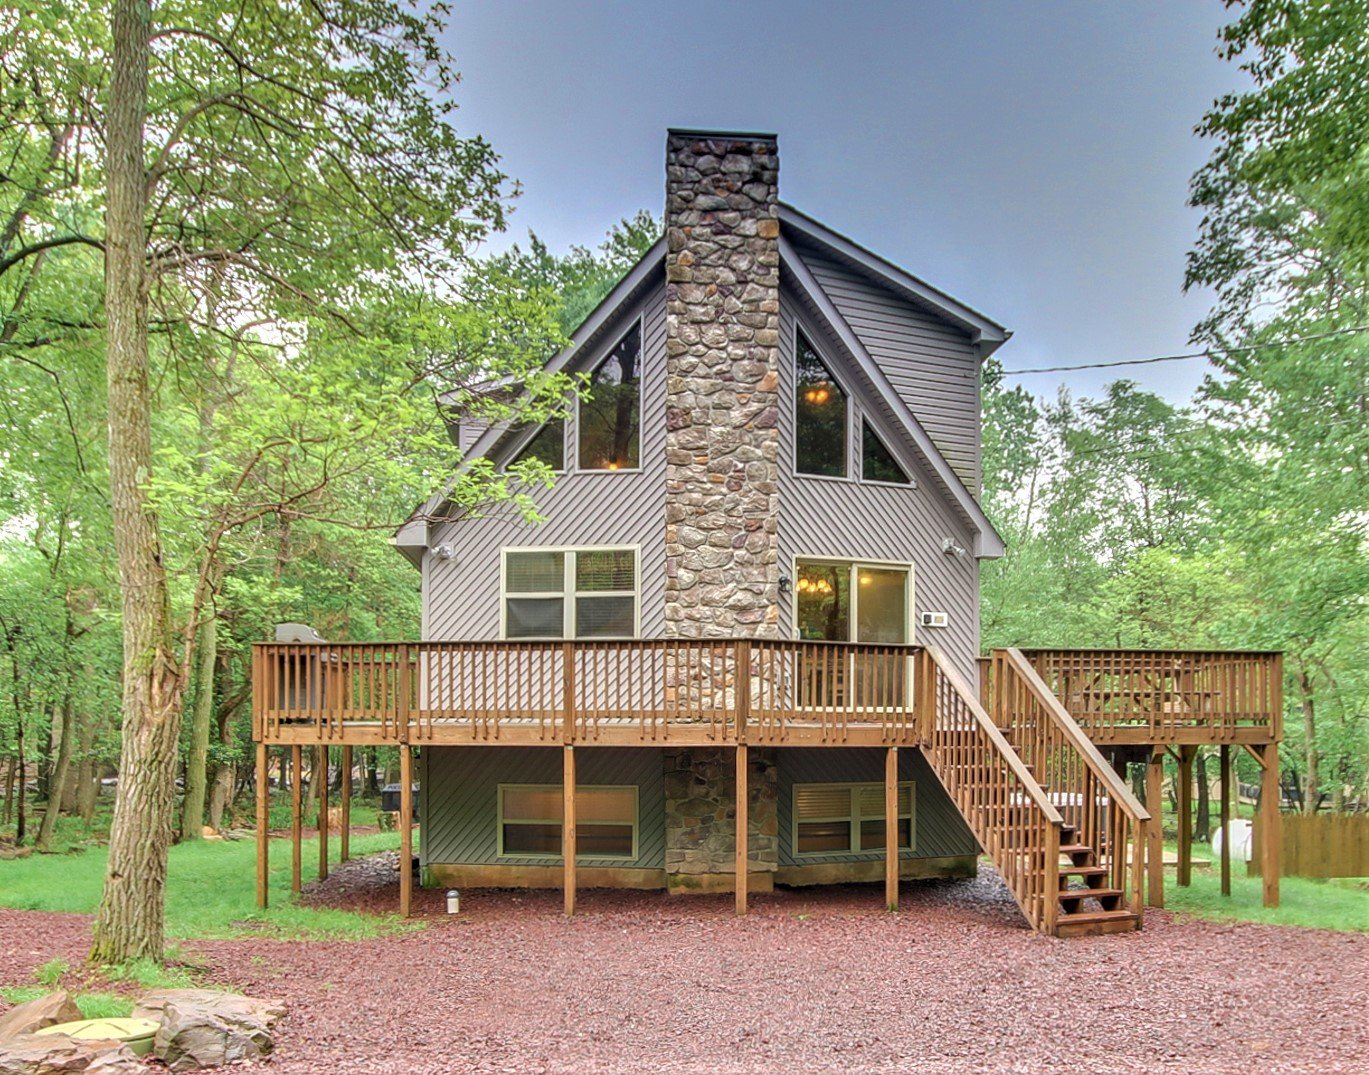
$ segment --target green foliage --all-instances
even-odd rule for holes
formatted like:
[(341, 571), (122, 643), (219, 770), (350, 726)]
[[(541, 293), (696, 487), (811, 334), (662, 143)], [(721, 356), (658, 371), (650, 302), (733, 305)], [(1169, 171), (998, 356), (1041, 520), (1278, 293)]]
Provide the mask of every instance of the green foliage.
[(40, 985), (50, 988), (56, 987), (71, 970), (69, 963), (65, 959), (55, 958), (40, 966), (34, 972), (34, 978)]
[[(130, 1015), (134, 1006), (133, 998), (112, 993), (93, 992), (76, 994), (72, 999), (85, 1019), (125, 1018)], [(14, 1006), (41, 998), (52, 992), (52, 987), (45, 986), (32, 986), (0, 987), (0, 996)]]
[[(1350, 932), (1369, 932), (1369, 888), (1334, 884), (1330, 882), (1297, 877), (1280, 878), (1280, 905), (1276, 908), (1264, 908), (1261, 878), (1247, 878), (1244, 863), (1233, 863), (1231, 896), (1221, 894), (1220, 871), (1213, 857), (1213, 867), (1193, 870), (1191, 886), (1183, 887), (1174, 884), (1172, 873), (1167, 879), (1165, 890), (1166, 908), (1181, 915), (1220, 921), (1243, 921)], [(1210, 847), (1194, 844), (1194, 856), (1210, 856)]]
[[(182, 939), (252, 935), (286, 939), (368, 938), (419, 927), (393, 916), (375, 916), (333, 909), (305, 907), (293, 901), (290, 892), (290, 854), (288, 840), (271, 842), (270, 907), (263, 912), (255, 906), (255, 842), (245, 841), (197, 841), (172, 847), (169, 858), (167, 896), (167, 936)], [(0, 890), (0, 905), (22, 909), (90, 914), (96, 909), (103, 884), (106, 854), (101, 849), (76, 856), (36, 856), (5, 863), (5, 885)], [(112, 980), (129, 980), (146, 987), (187, 983), (184, 971), (166, 970), (150, 963), (129, 964), (106, 972)], [(353, 836), (352, 851), (356, 857), (398, 847), (397, 833)], [(304, 862), (317, 862), (317, 841), (304, 841)], [(47, 972), (53, 984), (70, 969), (56, 960)]]

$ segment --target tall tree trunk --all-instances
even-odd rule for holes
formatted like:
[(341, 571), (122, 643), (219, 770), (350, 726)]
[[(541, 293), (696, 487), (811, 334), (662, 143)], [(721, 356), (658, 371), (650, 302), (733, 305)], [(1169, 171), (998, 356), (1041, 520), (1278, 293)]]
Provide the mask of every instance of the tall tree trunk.
[(12, 755), (7, 760), (4, 788), (3, 823), (7, 825), (11, 823), (13, 816), (13, 796), (15, 783), (16, 763), (16, 757)]
[[(72, 700), (67, 698), (61, 720), (62, 732), (58, 747), (56, 763), (50, 780), (47, 804), (35, 844), (36, 849), (43, 852), (48, 851), (58, 816), (61, 810), (71, 764), (76, 731)], [(54, 721), (57, 713), (54, 709)]]
[(178, 740), (183, 684), (174, 651), (159, 522), (146, 487), (152, 471), (147, 310), (144, 132), (149, 71), (150, 0), (113, 0), (110, 91), (106, 125), (107, 179), (105, 290), (107, 355), (109, 464), (114, 543), (120, 571), (124, 662), (122, 749), (104, 892), (94, 925), (91, 958), (99, 963), (163, 958), (166, 866), (172, 834)]
[(205, 810), (208, 752), (214, 707), (214, 686), (217, 663), (217, 617), (209, 616), (201, 628), (198, 656), (197, 691), (192, 712), (192, 724), (190, 732), (190, 748), (186, 764), (186, 774), (181, 823), (181, 840), (193, 840), (201, 838)]
[(79, 732), (74, 746), (73, 763), (75, 767), (73, 779), (69, 779), (63, 798), (63, 811), (84, 817), (82, 807), (86, 788), (89, 783), (94, 766), (93, 752), (97, 723), (92, 714), (76, 712), (74, 716)]
[(1314, 687), (1309, 673), (1305, 669), (1299, 672), (1298, 681), (1301, 708), (1303, 717), (1305, 762), (1304, 801), (1303, 809), (1306, 814), (1314, 814), (1318, 811), (1320, 796), (1320, 782), (1319, 778), (1320, 754), (1316, 740), (1316, 725), (1314, 701)]
[(1207, 769), (1207, 759), (1203, 749), (1199, 748), (1195, 753), (1195, 769), (1197, 789), (1194, 829), (1194, 838), (1205, 843), (1210, 839), (1211, 831), (1210, 796)]

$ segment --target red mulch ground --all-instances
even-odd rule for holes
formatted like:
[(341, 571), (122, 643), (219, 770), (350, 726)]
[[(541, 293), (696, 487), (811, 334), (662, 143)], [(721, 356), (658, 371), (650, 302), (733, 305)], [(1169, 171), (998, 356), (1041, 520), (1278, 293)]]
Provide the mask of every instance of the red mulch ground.
[[(562, 918), (559, 892), (468, 892), (459, 920), (441, 913), (442, 893), (420, 891), (416, 904), (432, 925), (422, 932), (368, 942), (287, 943), (256, 939), (186, 945), (214, 980), (290, 1002), (275, 1056), (257, 1070), (283, 1073), (876, 1071), (979, 1072), (1346, 1072), (1369, 1071), (1369, 936), (1262, 926), (1184, 922), (1150, 911), (1143, 933), (1059, 942), (1027, 931), (992, 873), (972, 882), (906, 883), (900, 916), (881, 913), (881, 888), (855, 886), (754, 897), (748, 918), (733, 917), (730, 896), (673, 899), (651, 893), (583, 892), (575, 919)], [(36, 966), (58, 955), (76, 964), (83, 957), (88, 918), (0, 910), (0, 982), (25, 981)], [(312, 894), (320, 903), (393, 908), (393, 855), (386, 863), (354, 863)]]

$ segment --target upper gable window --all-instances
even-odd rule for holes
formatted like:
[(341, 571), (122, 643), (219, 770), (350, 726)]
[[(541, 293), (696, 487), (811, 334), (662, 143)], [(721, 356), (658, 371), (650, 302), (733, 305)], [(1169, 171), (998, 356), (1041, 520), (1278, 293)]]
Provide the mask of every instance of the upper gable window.
[(556, 419), (546, 422), (517, 454), (512, 462), (516, 463), (531, 460), (535, 460), (544, 464), (554, 471), (561, 472), (565, 470), (565, 443), (564, 420)]
[(581, 470), (628, 470), (638, 468), (640, 460), (640, 389), (641, 325), (638, 321), (612, 349), (591, 376), (588, 396), (579, 402), (578, 442), (578, 459)]
[(845, 477), (847, 473), (848, 398), (817, 352), (802, 334), (796, 336), (796, 395), (795, 466), (798, 473), (829, 477)]
[(909, 477), (867, 422), (862, 421), (862, 479), (868, 482), (877, 482), (907, 485), (911, 484)]

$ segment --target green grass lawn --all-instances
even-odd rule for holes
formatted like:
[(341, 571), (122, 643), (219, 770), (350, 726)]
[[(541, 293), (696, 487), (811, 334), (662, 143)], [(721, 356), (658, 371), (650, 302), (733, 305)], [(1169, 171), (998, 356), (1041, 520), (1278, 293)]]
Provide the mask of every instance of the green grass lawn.
[[(285, 938), (331, 938), (361, 939), (417, 927), (395, 915), (375, 916), (340, 910), (304, 907), (293, 902), (290, 892), (290, 844), (284, 839), (271, 841), (269, 908), (262, 912), (255, 905), (255, 841), (194, 841), (170, 848), (167, 893), (167, 934), (169, 939), (212, 938), (252, 935)], [(106, 849), (91, 848), (78, 854), (36, 855), (0, 864), (0, 906), (31, 910), (94, 913), (105, 877)], [(398, 833), (354, 835), (350, 846), (354, 857), (399, 847)], [(303, 842), (306, 881), (319, 856), (316, 839)], [(335, 833), (330, 846), (336, 856), (337, 841)]]
[(1263, 907), (1262, 879), (1246, 876), (1246, 863), (1232, 862), (1232, 895), (1226, 898), (1220, 892), (1220, 865), (1209, 845), (1194, 843), (1193, 857), (1211, 859), (1212, 866), (1192, 869), (1192, 885), (1185, 887), (1177, 885), (1173, 868), (1166, 870), (1164, 894), (1166, 909), (1200, 918), (1223, 921), (1248, 921), (1279, 925), (1319, 928), (1353, 932), (1369, 932), (1369, 883), (1345, 880), (1327, 881), (1295, 877), (1280, 878), (1280, 907), (1271, 909)]

